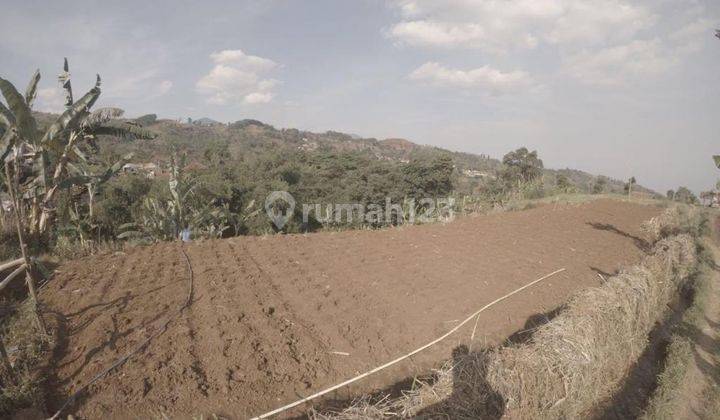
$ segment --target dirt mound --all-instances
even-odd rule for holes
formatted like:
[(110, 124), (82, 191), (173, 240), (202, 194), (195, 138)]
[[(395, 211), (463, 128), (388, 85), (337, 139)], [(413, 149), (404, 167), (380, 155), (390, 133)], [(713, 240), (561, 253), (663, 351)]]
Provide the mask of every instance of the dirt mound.
[[(474, 346), (494, 345), (560, 305), (575, 290), (600, 283), (602, 277), (639, 260), (646, 245), (639, 233), (640, 222), (660, 213), (658, 208), (607, 200), (577, 205), (549, 205), (521, 212), (462, 218), (452, 223), (384, 230), (263, 237), (247, 237), (191, 243), (186, 248), (195, 273), (194, 301), (188, 311), (141, 354), (91, 388), (90, 393), (71, 410), (87, 418), (215, 414), (232, 418), (245, 418), (262, 413), (339, 382), (407, 352), (444, 333), (477, 308), (538, 277), (562, 267), (568, 270), (486, 312), (479, 320)], [(60, 334), (51, 381), (60, 392), (53, 406), (154, 332), (182, 302), (187, 292), (187, 271), (178, 243), (167, 243), (66, 263), (40, 297), (53, 312)], [(331, 396), (339, 399), (389, 386), (407, 377), (424, 372), (449, 357), (454, 346), (468, 343), (472, 326), (430, 350)]]

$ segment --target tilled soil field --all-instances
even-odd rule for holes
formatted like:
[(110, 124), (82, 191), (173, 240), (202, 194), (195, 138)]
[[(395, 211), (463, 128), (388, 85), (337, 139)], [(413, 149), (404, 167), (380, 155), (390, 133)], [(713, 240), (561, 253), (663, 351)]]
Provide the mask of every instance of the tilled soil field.
[[(602, 278), (641, 259), (645, 243), (640, 232), (640, 223), (660, 213), (659, 208), (609, 200), (600, 200), (578, 205), (546, 205), (526, 211), (461, 218), (451, 223), (381, 230), (239, 238), (196, 242), (184, 245), (194, 272), (192, 303), (164, 334), (153, 340), (147, 348), (93, 386), (70, 410), (81, 418), (161, 418), (163, 414), (176, 419), (215, 414), (227, 418), (248, 418), (291, 402), (364, 372), (414, 349), (443, 334), (481, 306), (533, 280), (563, 267), (567, 270), (482, 313), (473, 344), (469, 342), (472, 323), (447, 340), (410, 359), (329, 396), (338, 400), (389, 387), (403, 379), (426, 372), (451, 356), (452, 349), (462, 344), (480, 347), (498, 344), (515, 332), (532, 327), (539, 314), (550, 313), (578, 289), (599, 284)], [(55, 410), (69, 395), (160, 328), (187, 298), (189, 273), (179, 243), (165, 243), (67, 262), (40, 294), (50, 323), (56, 328), (58, 339), (48, 383), (56, 392), (49, 404)]]

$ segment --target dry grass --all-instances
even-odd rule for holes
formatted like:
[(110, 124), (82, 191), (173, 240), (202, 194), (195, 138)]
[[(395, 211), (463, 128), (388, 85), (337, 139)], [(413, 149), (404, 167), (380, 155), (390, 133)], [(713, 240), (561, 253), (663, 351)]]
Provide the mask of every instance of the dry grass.
[(28, 301), (17, 307), (11, 314), (6, 316), (2, 324), (2, 338), (8, 351), (15, 375), (18, 381), (16, 384), (10, 384), (6, 379), (6, 385), (0, 391), (0, 415), (8, 415), (20, 409), (34, 407), (43, 407), (44, 403), (42, 384), (43, 378), (38, 375), (37, 367), (45, 362), (46, 353), (49, 347), (47, 337), (43, 337), (38, 333), (32, 308)]
[(453, 360), (438, 372), (434, 382), (415, 386), (396, 399), (375, 404), (367, 399), (356, 400), (347, 410), (331, 413), (309, 413), (315, 419), (345, 419), (401, 417), (447, 418), (460, 419), (493, 418), (506, 414), (513, 418), (581, 418), (591, 412), (596, 405), (612, 395), (647, 345), (650, 331), (666, 315), (668, 306), (697, 267), (698, 259), (695, 235), (700, 235), (706, 223), (702, 212), (673, 206), (660, 216), (646, 224), (645, 229), (655, 244), (651, 253), (638, 265), (610, 279), (600, 287), (585, 290), (571, 298), (566, 307), (555, 319), (539, 328), (527, 343), (474, 353), (456, 349)]
[(53, 257), (60, 261), (77, 259), (93, 255), (112, 253), (124, 250), (127, 245), (125, 242), (117, 241), (94, 241), (90, 240), (83, 243), (60, 235), (57, 239), (52, 250), (52, 255), (47, 258)]
[(673, 335), (667, 349), (667, 356), (665, 362), (665, 366), (658, 378), (658, 386), (653, 394), (641, 419), (664, 419), (671, 420), (676, 418), (675, 411), (683, 380), (687, 372), (691, 362), (693, 349), (691, 341), (684, 337), (677, 335)]
[(516, 347), (503, 348), (491, 355), (488, 364), (488, 382), (506, 400), (506, 410), (525, 418), (578, 418), (590, 412), (595, 404), (610, 397), (647, 345), (648, 335), (657, 321), (663, 318), (668, 305), (696, 265), (695, 241), (688, 234), (660, 241), (655, 247), (653, 254), (645, 258), (641, 264), (608, 280), (603, 286), (586, 290), (572, 298), (563, 312), (551, 322), (538, 329), (530, 343)]
[(662, 238), (680, 234), (688, 234), (695, 238), (699, 238), (707, 233), (709, 228), (707, 209), (693, 206), (681, 205), (676, 204), (669, 207), (662, 213), (658, 216), (642, 224), (643, 230), (651, 242), (655, 242)]

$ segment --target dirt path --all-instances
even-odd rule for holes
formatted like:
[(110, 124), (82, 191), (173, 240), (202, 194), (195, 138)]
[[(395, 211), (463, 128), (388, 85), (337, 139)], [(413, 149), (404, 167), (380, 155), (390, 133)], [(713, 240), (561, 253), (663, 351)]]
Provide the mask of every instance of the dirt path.
[[(384, 230), (261, 237), (245, 237), (191, 243), (187, 248), (195, 273), (195, 295), (190, 309), (143, 353), (93, 387), (89, 396), (76, 404), (73, 411), (86, 418), (170, 416), (184, 418), (201, 414), (217, 414), (229, 418), (246, 418), (286, 404), (372, 368), (436, 338), (479, 307), (560, 267), (568, 270), (486, 312), (479, 321), (475, 346), (492, 345), (527, 326), (528, 321), (561, 305), (574, 290), (599, 284), (601, 278), (637, 261), (644, 251), (639, 224), (660, 212), (659, 208), (606, 200), (576, 205), (548, 205), (527, 211), (463, 218), (452, 223)], [(120, 253), (67, 262), (40, 297), (56, 314), (53, 319), (61, 333), (51, 379), (60, 394), (52, 407), (154, 331), (185, 298), (187, 274), (178, 243), (164, 243)], [(432, 349), (331, 396), (342, 399), (392, 385), (400, 380), (425, 372), (450, 356), (452, 349), (469, 341), (471, 326)]]
[(703, 392), (713, 386), (720, 386), (720, 266), (716, 263), (720, 262), (720, 250), (715, 246), (711, 247), (715, 263), (709, 291), (706, 302), (704, 319), (702, 320), (698, 330), (693, 333), (693, 358), (685, 378), (677, 412), (679, 419), (707, 419), (709, 414), (706, 406), (707, 402)]

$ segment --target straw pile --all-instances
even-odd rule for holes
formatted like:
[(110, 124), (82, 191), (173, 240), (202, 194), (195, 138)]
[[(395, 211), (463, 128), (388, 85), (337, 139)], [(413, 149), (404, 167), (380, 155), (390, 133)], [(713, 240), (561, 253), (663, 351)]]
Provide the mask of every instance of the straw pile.
[(610, 279), (603, 286), (583, 291), (570, 300), (565, 311), (552, 321), (539, 329), (528, 344), (515, 347), (501, 348), (489, 357), (487, 369), (487, 381), (506, 401), (506, 411), (523, 418), (578, 418), (586, 414), (598, 403), (610, 397), (647, 345), (648, 335), (656, 323), (664, 317), (668, 306), (696, 266), (696, 250), (693, 238), (684, 234), (659, 241), (649, 256), (639, 265)]

